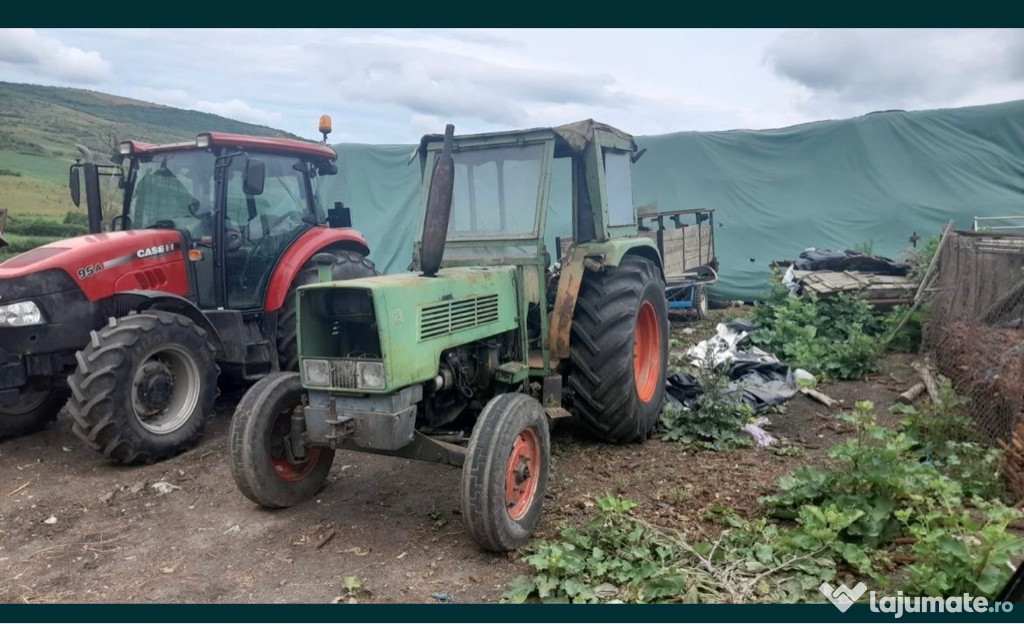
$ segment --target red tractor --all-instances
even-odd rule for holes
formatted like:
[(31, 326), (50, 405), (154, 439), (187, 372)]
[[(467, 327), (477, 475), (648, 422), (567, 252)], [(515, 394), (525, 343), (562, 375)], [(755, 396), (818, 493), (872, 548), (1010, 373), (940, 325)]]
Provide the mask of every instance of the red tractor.
[[(211, 132), (198, 134), (194, 142), (158, 145), (129, 141), (120, 144), (113, 165), (78, 162), (69, 171), (72, 201), (79, 206), (81, 178), (84, 182), (90, 234), (41, 246), (0, 264), (0, 438), (23, 434), (47, 424), (68, 401), (74, 432), (92, 448), (121, 463), (153, 462), (189, 448), (198, 441), (213, 410), (219, 375), (247, 383), (276, 370), (297, 370), (294, 290), (323, 276), (344, 279), (375, 275), (366, 240), (352, 228), (348, 209), (338, 202), (326, 211), (318, 194), (318, 177), (337, 173), (336, 153), (326, 144)], [(123, 191), (123, 202), (114, 216), (104, 224), (100, 177), (113, 176)], [(326, 142), (331, 120), (325, 116), (320, 125)]]

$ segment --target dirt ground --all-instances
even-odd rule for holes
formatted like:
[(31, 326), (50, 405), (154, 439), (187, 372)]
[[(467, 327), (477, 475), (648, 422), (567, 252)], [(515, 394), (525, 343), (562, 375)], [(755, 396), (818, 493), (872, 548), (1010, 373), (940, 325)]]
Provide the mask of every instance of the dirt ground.
[[(198, 448), (155, 466), (118, 467), (88, 449), (72, 435), (66, 416), (42, 433), (0, 443), (0, 602), (349, 602), (495, 602), (501, 597), (505, 583), (526, 570), (515, 553), (504, 556), (480, 552), (464, 531), (458, 509), (459, 470), (452, 467), (339, 451), (327, 486), (312, 502), (272, 513), (258, 508), (238, 493), (228, 470), (225, 434), (238, 392), (220, 398), (217, 416)], [(563, 525), (584, 523), (593, 512), (593, 498), (608, 491), (639, 501), (638, 513), (658, 524), (688, 529), (695, 537), (713, 528), (704, 526), (699, 517), (714, 503), (727, 504), (746, 516), (756, 513), (758, 497), (772, 490), (778, 477), (798, 465), (823, 462), (826, 449), (850, 431), (830, 410), (798, 394), (781, 414), (771, 415), (770, 433), (785, 440), (783, 452), (753, 449), (695, 453), (654, 439), (642, 445), (610, 446), (575, 438), (560, 429), (553, 432), (553, 462), (544, 512), (537, 536), (554, 536)], [(834, 384), (821, 389), (850, 407), (859, 399), (874, 400), (879, 415), (912, 380), (908, 357), (892, 356), (883, 361), (883, 371), (864, 381)], [(683, 347), (711, 334), (716, 320), (737, 313), (723, 310), (702, 323), (673, 323), (673, 334)], [(357, 577), (367, 591), (346, 591), (345, 577)]]

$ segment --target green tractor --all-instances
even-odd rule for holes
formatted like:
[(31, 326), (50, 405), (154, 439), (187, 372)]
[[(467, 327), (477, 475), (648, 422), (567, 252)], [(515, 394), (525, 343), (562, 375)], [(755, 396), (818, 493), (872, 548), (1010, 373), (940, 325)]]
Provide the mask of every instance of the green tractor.
[[(454, 137), (451, 124), (443, 135), (424, 136), (418, 150), (424, 181), (419, 235), (411, 272), (333, 282), (329, 276), (297, 290), (300, 373), (274, 373), (255, 384), (238, 405), (231, 424), (230, 449), (233, 477), (243, 494), (265, 508), (290, 507), (314, 495), (325, 482), (337, 449), (362, 451), (462, 466), (461, 508), (467, 528), (479, 545), (494, 552), (514, 549), (527, 540), (539, 519), (550, 463), (549, 419), (569, 418), (583, 431), (609, 443), (642, 442), (656, 426), (663, 400), (668, 349), (667, 307), (661, 257), (650, 238), (638, 237), (630, 169), (639, 155), (631, 135), (590, 120), (560, 127)], [(574, 245), (555, 267), (544, 244), (553, 169), (558, 165), (572, 171), (562, 192), (572, 197)]]

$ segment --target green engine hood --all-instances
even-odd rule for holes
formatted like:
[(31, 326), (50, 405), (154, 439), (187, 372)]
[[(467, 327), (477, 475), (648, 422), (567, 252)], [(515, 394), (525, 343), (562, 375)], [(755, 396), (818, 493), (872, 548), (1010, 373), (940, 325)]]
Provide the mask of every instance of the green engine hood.
[[(444, 268), (434, 277), (428, 278), (414, 272), (307, 285), (299, 289), (298, 302), (300, 362), (308, 358), (346, 358), (349, 354), (333, 345), (346, 343), (345, 332), (365, 332), (379, 336), (379, 355), (385, 366), (385, 386), (382, 390), (358, 392), (388, 393), (412, 384), (434, 379), (438, 373), (441, 353), (447, 349), (486, 338), (518, 328), (515, 266)], [(343, 313), (331, 311), (358, 309), (366, 314), (367, 322), (363, 325), (342, 324)], [(331, 390), (354, 392), (351, 388), (335, 388)]]

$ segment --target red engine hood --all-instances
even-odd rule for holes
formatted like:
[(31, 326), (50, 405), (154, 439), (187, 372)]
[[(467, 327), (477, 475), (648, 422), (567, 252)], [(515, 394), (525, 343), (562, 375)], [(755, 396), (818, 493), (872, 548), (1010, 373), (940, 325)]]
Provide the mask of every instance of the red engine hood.
[(81, 236), (53, 242), (16, 256), (0, 264), (0, 279), (22, 276), (53, 268), (63, 269), (73, 277), (77, 277), (77, 270), (83, 266), (109, 262), (130, 256), (136, 260), (154, 255), (150, 248), (174, 244), (180, 255), (180, 236), (177, 232), (168, 230), (134, 230)]
[[(184, 258), (179, 233), (175, 231), (149, 229), (95, 234), (66, 239), (47, 244), (14, 257), (0, 264), (0, 280), (22, 277), (52, 269), (62, 269), (80, 286), (90, 300), (96, 300), (128, 286), (116, 285), (118, 278), (170, 263), (183, 263)], [(177, 283), (185, 278), (182, 271), (182, 276), (172, 275), (173, 288), (159, 288), (182, 293), (187, 292), (187, 282)]]

